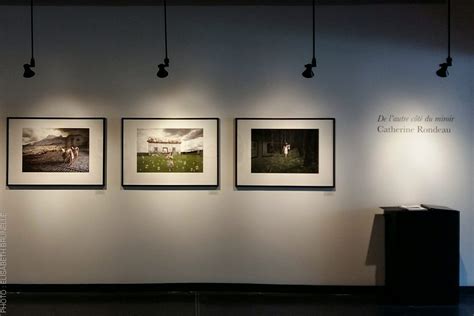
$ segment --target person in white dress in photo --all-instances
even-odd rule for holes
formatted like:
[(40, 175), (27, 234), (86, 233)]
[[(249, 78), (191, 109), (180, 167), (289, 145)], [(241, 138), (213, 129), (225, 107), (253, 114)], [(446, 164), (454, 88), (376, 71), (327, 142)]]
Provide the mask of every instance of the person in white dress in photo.
[(289, 144), (285, 142), (285, 144), (283, 146), (283, 151), (285, 158), (287, 158), (290, 148), (290, 144)]

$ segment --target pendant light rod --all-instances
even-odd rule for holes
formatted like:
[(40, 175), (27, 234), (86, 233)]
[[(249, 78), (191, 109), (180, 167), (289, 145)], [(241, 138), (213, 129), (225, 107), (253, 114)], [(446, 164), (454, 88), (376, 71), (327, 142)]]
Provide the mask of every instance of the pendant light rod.
[(31, 54), (31, 58), (29, 63), (23, 64), (24, 71), (23, 73), (23, 77), (26, 78), (31, 78), (35, 76), (35, 72), (32, 70), (36, 65), (34, 57), (34, 12), (33, 7), (34, 9), (34, 4), (33, 0), (30, 0), (30, 34)]
[(447, 11), (448, 17), (448, 58), (451, 58), (451, 0), (447, 0), (448, 4), (447, 2), (448, 7)]
[(166, 0), (163, 0), (164, 6), (164, 22), (165, 40), (165, 58), (168, 59), (168, 48), (167, 31), (167, 9)]
[(446, 62), (439, 64), (440, 69), (436, 72), (437, 76), (444, 78), (450, 75), (449, 74), (448, 68), (452, 66), (453, 65), (452, 60), (453, 62), (451, 55), (451, 0), (446, 0), (447, 2), (447, 38), (448, 44), (447, 42), (448, 57), (446, 58)]
[(313, 60), (315, 57), (315, 0), (312, 0), (312, 22), (313, 40)]
[(162, 63), (158, 65), (158, 69), (157, 76), (160, 78), (165, 78), (168, 76), (168, 72), (165, 68), (169, 67), (168, 49), (168, 45), (167, 24), (167, 9), (166, 0), (163, 0), (164, 23), (165, 47), (165, 57), (163, 63)]
[(315, 54), (315, 0), (312, 0), (312, 58), (311, 62), (305, 65), (305, 69), (301, 75), (305, 78), (310, 78), (314, 77), (314, 75), (313, 68), (317, 67), (317, 64)]
[(30, 28), (31, 46), (31, 59), (34, 59), (34, 21), (33, 0), (30, 0)]

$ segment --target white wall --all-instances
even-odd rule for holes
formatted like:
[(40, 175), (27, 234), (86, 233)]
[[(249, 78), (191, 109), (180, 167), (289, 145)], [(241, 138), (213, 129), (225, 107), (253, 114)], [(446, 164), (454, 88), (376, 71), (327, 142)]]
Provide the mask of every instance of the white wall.
[[(165, 81), (155, 77), (156, 66), (163, 58), (161, 9), (143, 7), (42, 7), (37, 9), (37, 76), (29, 81), (22, 78), (22, 64), (29, 60), (28, 8), (24, 7), (1, 7), (0, 14), (1, 39), (0, 64), (1, 148), (5, 148), (5, 116), (104, 116), (108, 118), (107, 190), (11, 190), (2, 185), (0, 192), (1, 207), (8, 213), (8, 279), (9, 283), (234, 282), (336, 285), (370, 285), (378, 283), (376, 268), (368, 256), (374, 216), (382, 205), (424, 202), (451, 206), (462, 211), (461, 244), (462, 267), (461, 284), (474, 286), (474, 217), (473, 154), (473, 49), (471, 33), (472, 4), (455, 2), (453, 41), (454, 64), (449, 79), (438, 79), (433, 73), (446, 56), (444, 6), (323, 6), (317, 12), (317, 55), (319, 64), (314, 80), (306, 80), (300, 75), (311, 56), (311, 20), (307, 7), (169, 7), (170, 75)], [(234, 117), (335, 117), (337, 121), (337, 186), (335, 192), (311, 191), (237, 191), (233, 185), (233, 121)], [(120, 117), (221, 117), (221, 188), (216, 191), (127, 191), (120, 188)], [(423, 135), (377, 134), (377, 116), (381, 114), (454, 115), (451, 134)], [(0, 182), (5, 184), (5, 169), (0, 169)], [(0, 165), (5, 166), (5, 152), (1, 150)]]

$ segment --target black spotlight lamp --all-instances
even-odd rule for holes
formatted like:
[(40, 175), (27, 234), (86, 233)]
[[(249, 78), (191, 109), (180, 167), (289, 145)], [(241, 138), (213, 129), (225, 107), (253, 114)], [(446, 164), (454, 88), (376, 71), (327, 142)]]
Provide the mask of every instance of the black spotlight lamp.
[(439, 64), (440, 68), (440, 69), (436, 71), (437, 76), (444, 78), (448, 76), (449, 75), (448, 68), (452, 66), (451, 49), (451, 19), (451, 0), (447, 0), (447, 4), (448, 32), (448, 56), (445, 63), (443, 63)]
[(160, 78), (166, 78), (168, 75), (168, 71), (164, 68), (169, 67), (169, 59), (167, 58), (165, 58), (164, 63), (158, 65), (158, 69), (157, 76)]
[(304, 78), (310, 78), (314, 77), (314, 75), (313, 68), (316, 67), (316, 60), (313, 56), (312, 62), (310, 64), (306, 64), (305, 67), (306, 68), (302, 74)]
[(439, 64), (440, 68), (440, 69), (436, 71), (436, 74), (440, 77), (444, 78), (448, 76), (449, 75), (448, 68), (448, 67), (452, 66), (452, 58), (450, 57), (448, 57), (446, 61), (446, 63)]
[(23, 66), (24, 70), (23, 77), (26, 78), (32, 78), (35, 74), (35, 73), (31, 68), (35, 68), (34, 49), (34, 23), (33, 0), (31, 0), (30, 3), (30, 28), (31, 48), (31, 59), (29, 64), (24, 64)]
[(34, 58), (32, 58), (29, 64), (25, 64), (23, 65), (24, 69), (23, 77), (26, 78), (32, 78), (35, 74), (35, 73), (31, 68), (35, 67), (35, 62)]
[(164, 63), (162, 63), (158, 65), (158, 69), (157, 76), (160, 78), (165, 78), (168, 76), (168, 72), (165, 68), (169, 67), (168, 49), (167, 40), (167, 15), (166, 4), (166, 0), (163, 1), (164, 9), (164, 21), (165, 41), (165, 54)]
[(317, 65), (315, 55), (315, 0), (313, 0), (312, 3), (312, 21), (313, 41), (313, 55), (311, 63), (305, 65), (305, 69), (302, 74), (304, 78), (310, 78), (314, 77), (314, 73), (313, 70)]

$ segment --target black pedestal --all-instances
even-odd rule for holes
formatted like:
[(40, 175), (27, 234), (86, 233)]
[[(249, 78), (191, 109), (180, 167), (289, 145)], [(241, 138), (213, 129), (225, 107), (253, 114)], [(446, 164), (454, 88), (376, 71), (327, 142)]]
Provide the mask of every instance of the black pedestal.
[(384, 208), (385, 228), (385, 285), (387, 297), (391, 303), (424, 305), (443, 304), (458, 304), (459, 298), (459, 212), (447, 209), (430, 209), (426, 211), (407, 211), (400, 208), (390, 207)]

